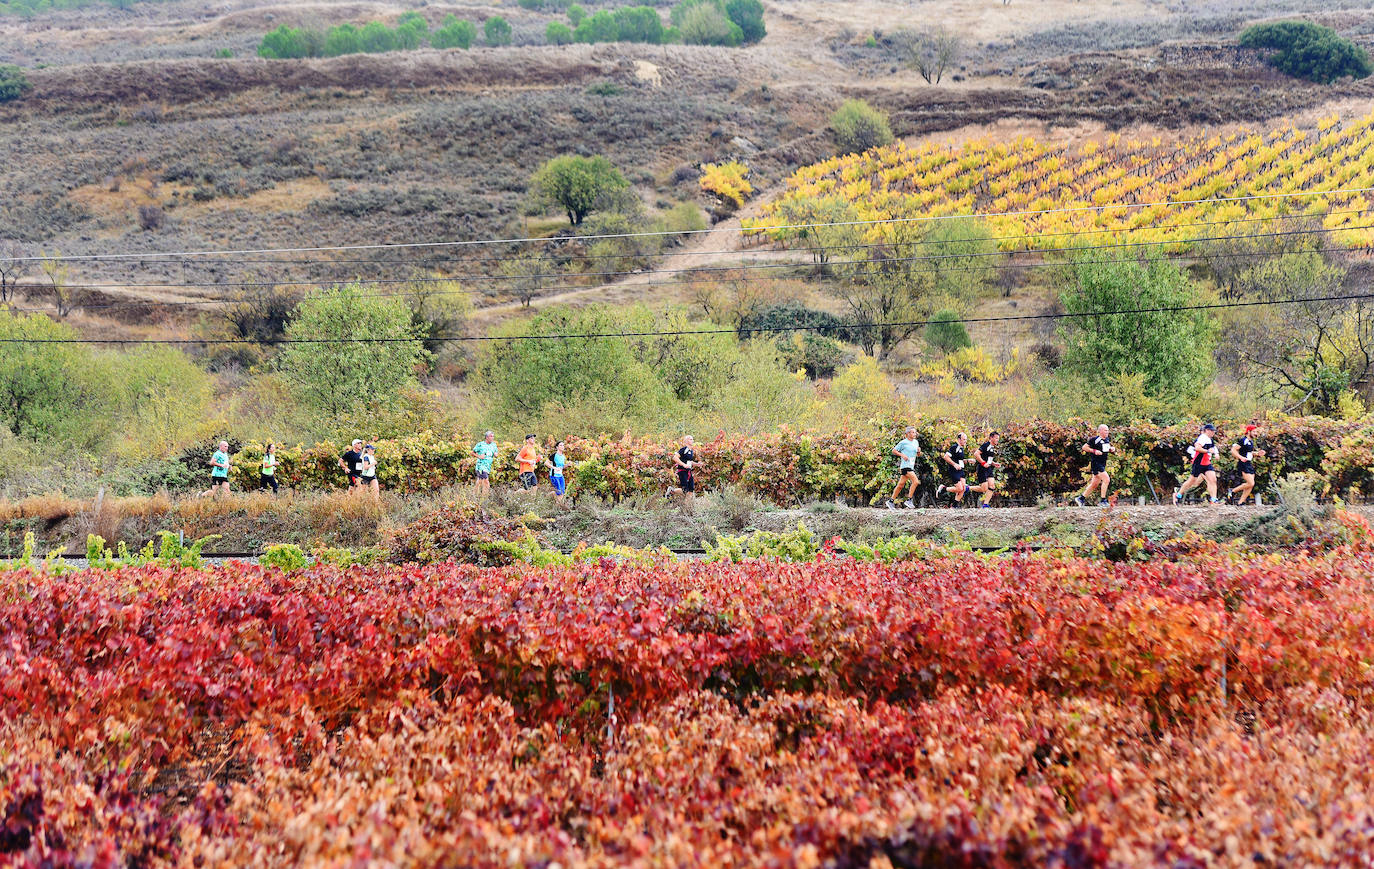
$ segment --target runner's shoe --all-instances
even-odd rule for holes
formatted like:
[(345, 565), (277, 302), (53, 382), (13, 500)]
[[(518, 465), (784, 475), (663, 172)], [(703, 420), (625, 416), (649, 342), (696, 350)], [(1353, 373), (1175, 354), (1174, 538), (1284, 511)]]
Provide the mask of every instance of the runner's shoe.
[(1104, 498), (1099, 500), (1098, 505), (1100, 507), (1105, 507), (1110, 506), (1109, 500)]
[(891, 499), (887, 499), (885, 503), (885, 508), (891, 510), (895, 510), (896, 508), (895, 502)]
[(1074, 497), (1073, 503), (1075, 506), (1082, 507), (1086, 506), (1086, 502), (1082, 495)]
[(1182, 502), (1182, 495), (1179, 489), (1175, 488), (1173, 495), (1173, 506), (1181, 506)]
[(935, 496), (938, 498), (941, 494), (943, 494), (946, 488), (943, 484), (939, 484), (935, 492)]
[(909, 499), (903, 502), (903, 506), (907, 509), (916, 509), (916, 505), (914, 504), (912, 500)]

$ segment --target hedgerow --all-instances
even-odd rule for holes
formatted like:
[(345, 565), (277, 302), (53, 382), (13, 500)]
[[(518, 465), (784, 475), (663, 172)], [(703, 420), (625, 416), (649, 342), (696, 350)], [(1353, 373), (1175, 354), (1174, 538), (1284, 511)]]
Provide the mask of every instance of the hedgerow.
[[(877, 504), (893, 484), (895, 469), (889, 450), (901, 436), (846, 432), (819, 434), (784, 430), (764, 436), (723, 435), (697, 444), (699, 488), (710, 489), (732, 484), (778, 505), (839, 498), (854, 504)], [(1257, 492), (1292, 472), (1313, 471), (1332, 495), (1368, 494), (1374, 484), (1374, 421), (1359, 423), (1312, 417), (1273, 421), (1260, 430), (1258, 442), (1268, 455), (1257, 465)], [(1014, 424), (1001, 431), (999, 480), (1004, 498), (1032, 504), (1041, 496), (1081, 488), (1087, 463), (1080, 449), (1095, 426), (1034, 421)], [(634, 494), (660, 492), (673, 480), (671, 454), (679, 444), (655, 439), (605, 436), (594, 439), (567, 437), (566, 454), (573, 467), (569, 477), (570, 493), (617, 499)], [(1185, 473), (1185, 449), (1196, 437), (1196, 425), (1136, 425), (1113, 429), (1112, 490), (1123, 496), (1165, 500)], [(472, 441), (447, 439), (424, 433), (406, 439), (377, 441), (378, 477), (383, 488), (404, 492), (425, 492), (473, 479)], [(323, 443), (307, 447), (277, 448), (278, 478), (285, 487), (310, 490), (338, 488), (347, 483), (337, 461), (346, 447)], [(938, 455), (962, 428), (958, 422), (939, 420), (916, 424), (923, 452), (916, 462), (923, 493), (931, 492), (939, 478)], [(257, 488), (261, 444), (248, 444), (233, 456), (232, 480), (235, 488)], [(493, 466), (492, 481), (498, 485), (515, 483), (517, 444), (505, 442)], [(1243, 425), (1221, 423), (1218, 439), (1224, 456), (1220, 464), (1225, 478), (1232, 464), (1225, 452)], [(970, 448), (984, 440), (985, 431), (969, 430)]]

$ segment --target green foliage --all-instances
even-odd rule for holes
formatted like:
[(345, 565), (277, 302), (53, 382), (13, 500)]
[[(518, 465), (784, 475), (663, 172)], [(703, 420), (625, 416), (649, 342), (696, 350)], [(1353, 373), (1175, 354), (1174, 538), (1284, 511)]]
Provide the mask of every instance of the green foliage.
[(130, 351), (98, 354), (93, 360), (91, 371), (99, 376), (99, 392), (106, 397), (107, 411), (102, 415), (110, 420), (109, 431), (98, 429), (100, 436), (113, 435), (117, 440), (113, 445), (121, 457), (139, 459), (165, 456), (202, 434), (214, 390), (213, 378), (177, 348), (153, 346)]
[(572, 30), (564, 23), (557, 21), (550, 21), (546, 27), (545, 36), (547, 42), (552, 45), (566, 45), (574, 42), (574, 35)]
[(763, 39), (766, 34), (766, 28), (764, 22), (764, 9), (760, 0), (726, 0), (724, 7), (727, 15), (731, 21), (740, 28), (743, 36), (743, 42), (747, 44), (756, 43)]
[(1246, 47), (1272, 50), (1267, 62), (1286, 74), (1324, 84), (1328, 84), (1346, 76), (1360, 80), (1374, 73), (1374, 67), (1366, 49), (1340, 36), (1333, 29), (1305, 21), (1282, 21), (1251, 26), (1241, 34), (1240, 44)]
[(484, 23), (483, 27), (484, 41), (489, 46), (507, 46), (511, 44), (512, 38), (512, 29), (509, 23), (501, 16), (490, 16)]
[(11, 64), (0, 64), (0, 103), (16, 100), (25, 95), (32, 87), (21, 67)]
[(973, 217), (955, 217), (936, 221), (921, 241), (918, 254), (930, 258), (922, 264), (928, 269), (933, 279), (931, 293), (957, 306), (967, 306), (976, 301), (997, 271), (998, 244), (985, 223)]
[(359, 33), (359, 40), (363, 53), (382, 53), (398, 49), (398, 40), (394, 31), (381, 22), (373, 21), (365, 25)]
[(399, 18), (395, 30), (396, 43), (398, 49), (412, 50), (417, 49), (427, 42), (430, 36), (428, 24), (425, 18), (416, 11), (408, 11)]
[(815, 379), (832, 376), (845, 356), (844, 348), (835, 341), (812, 332), (804, 332), (791, 334), (777, 339), (777, 345), (788, 368), (794, 370), (799, 369), (804, 370), (808, 378)]
[(606, 205), (607, 198), (630, 187), (621, 172), (602, 156), (586, 157), (578, 155), (565, 155), (551, 159), (538, 169), (531, 180), (531, 188), (541, 198), (564, 209), (572, 225), (580, 225), (588, 214)]
[(886, 114), (872, 107), (865, 101), (860, 99), (849, 99), (831, 116), (830, 125), (841, 154), (857, 153), (891, 144), (894, 139)]
[(567, 14), (572, 27), (574, 28), (578, 27), (586, 16), (585, 8), (580, 4), (574, 3), (568, 7)]
[(322, 54), (327, 57), (332, 57), (358, 53), (362, 52), (363, 48), (362, 36), (356, 27), (350, 23), (345, 23), (332, 28), (326, 33)]
[(476, 36), (476, 26), (470, 21), (459, 19), (450, 12), (444, 19), (440, 27), (432, 34), (431, 45), (437, 49), (460, 48), (466, 50), (470, 48)]
[[(1212, 359), (1213, 327), (1204, 311), (1163, 311), (1069, 318), (1060, 329), (1066, 345), (1061, 373), (1077, 379), (1087, 389), (1122, 374), (1139, 373), (1143, 375), (1145, 396), (1176, 408), (1200, 392), (1210, 380), (1215, 367)], [(1196, 305), (1202, 300), (1198, 291), (1176, 264), (1159, 255), (1144, 261), (1122, 257), (1096, 257), (1078, 261), (1073, 268), (1074, 285), (1062, 296), (1067, 314), (1109, 311), (1139, 311)]]
[(715, 543), (703, 541), (707, 562), (739, 562), (764, 559), (786, 562), (811, 562), (820, 551), (821, 543), (800, 521), (795, 531), (779, 533), (775, 532), (758, 531), (746, 536), (717, 537)]
[(79, 338), (74, 331), (42, 314), (23, 315), (0, 308), (0, 338), (5, 341), (0, 357), (0, 424), (18, 437), (47, 442), (74, 442), (85, 437), (86, 421), (94, 411), (89, 387), (90, 355), (80, 344), (50, 343)]
[(386, 549), (379, 547), (347, 548), (322, 547), (312, 551), (311, 556), (316, 564), (327, 565), (342, 568), (354, 566), (367, 566), (384, 561), (388, 553)]
[(406, 303), (402, 299), (367, 296), (356, 283), (337, 288), (318, 290), (303, 300), (287, 330), (288, 340), (308, 342), (289, 344), (278, 359), (281, 372), (305, 407), (330, 419), (339, 420), (381, 408), (396, 407), (401, 389), (415, 384), (416, 369), (427, 357)]
[(737, 46), (745, 40), (741, 27), (729, 19), (720, 3), (715, 0), (685, 0), (672, 11), (672, 20), (685, 44), (728, 46)]
[(871, 543), (852, 542), (837, 538), (833, 542), (833, 546), (855, 560), (867, 562), (895, 563), (908, 561), (947, 558), (955, 553), (970, 551), (969, 544), (961, 540), (951, 544), (942, 543), (928, 536), (900, 535)]
[(619, 30), (613, 15), (609, 10), (601, 10), (584, 18), (576, 27), (573, 34), (574, 40), (580, 43), (596, 43), (613, 42), (619, 40)]
[(924, 337), (928, 344), (937, 351), (944, 353), (951, 353), (960, 349), (973, 346), (967, 330), (957, 312), (946, 309), (933, 314), (931, 321), (925, 328)]
[(614, 13), (614, 18), (618, 41), (657, 44), (662, 42), (664, 29), (657, 10), (647, 6), (617, 8)]
[(309, 566), (309, 560), (301, 548), (294, 544), (274, 544), (268, 546), (258, 562), (265, 567), (274, 567), (286, 572), (300, 570)]

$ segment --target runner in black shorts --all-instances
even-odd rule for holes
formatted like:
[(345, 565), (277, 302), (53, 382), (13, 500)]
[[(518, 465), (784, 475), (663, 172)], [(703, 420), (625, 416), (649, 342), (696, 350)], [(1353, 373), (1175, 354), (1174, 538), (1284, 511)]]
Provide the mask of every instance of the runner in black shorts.
[(1251, 424), (1246, 427), (1243, 439), (1231, 445), (1231, 455), (1237, 462), (1237, 470), (1242, 478), (1242, 483), (1228, 491), (1228, 499), (1237, 505), (1243, 505), (1251, 495), (1255, 484), (1255, 467), (1253, 459), (1266, 457), (1266, 451), (1255, 448), (1251, 435), (1260, 427), (1255, 424)]
[(683, 446), (674, 453), (673, 460), (678, 482), (676, 487), (669, 486), (665, 493), (665, 497), (672, 497), (676, 494), (682, 496), (684, 509), (690, 513), (694, 502), (695, 484), (695, 470), (699, 465), (694, 449), (694, 438), (689, 435), (683, 438)]
[(339, 467), (345, 471), (350, 491), (357, 491), (361, 486), (360, 466), (362, 457), (363, 445), (362, 440), (353, 440), (350, 449), (343, 454), (339, 462)]
[(988, 439), (975, 450), (974, 458), (976, 463), (978, 485), (969, 488), (969, 491), (981, 494), (982, 499), (978, 507), (985, 508), (989, 506), (996, 489), (995, 470), (1001, 467), (1000, 463), (996, 461), (995, 454), (999, 438), (999, 432), (993, 431), (988, 434)]
[(1084, 490), (1073, 501), (1079, 506), (1086, 506), (1086, 500), (1095, 487), (1100, 487), (1099, 506), (1106, 506), (1109, 481), (1109, 476), (1106, 469), (1108, 455), (1112, 450), (1109, 435), (1109, 427), (1104, 424), (1098, 426), (1096, 435), (1090, 438), (1081, 449), (1090, 456), (1090, 478)]
[(968, 490), (966, 464), (967, 459), (966, 448), (967, 433), (960, 432), (947, 450), (940, 456), (945, 465), (944, 469), (948, 482), (937, 487), (936, 494), (937, 498), (946, 491), (953, 497), (955, 507), (961, 504), (964, 496)]
[(1217, 504), (1217, 480), (1215, 468), (1215, 459), (1219, 452), (1215, 442), (1215, 425), (1208, 423), (1203, 426), (1198, 439), (1186, 450), (1192, 461), (1190, 477), (1183, 485), (1175, 490), (1172, 501), (1176, 506), (1182, 503), (1183, 496), (1190, 490), (1205, 481), (1211, 504)]

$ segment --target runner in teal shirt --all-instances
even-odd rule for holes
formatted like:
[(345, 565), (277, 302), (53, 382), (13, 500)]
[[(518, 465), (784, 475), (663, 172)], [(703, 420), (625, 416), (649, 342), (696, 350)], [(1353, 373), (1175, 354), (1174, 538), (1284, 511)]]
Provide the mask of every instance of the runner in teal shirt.
[(221, 441), (218, 445), (218, 449), (213, 455), (210, 463), (212, 467), (210, 489), (200, 493), (202, 497), (208, 495), (221, 493), (228, 494), (229, 490), (229, 475), (231, 460), (228, 452), (229, 446), (228, 441)]
[(493, 468), (493, 461), (499, 452), (494, 437), (494, 432), (488, 430), (484, 436), (484, 440), (474, 445), (472, 452), (478, 456), (475, 467), (476, 485), (478, 493), (486, 493), (490, 491), (490, 483), (489, 479)]

